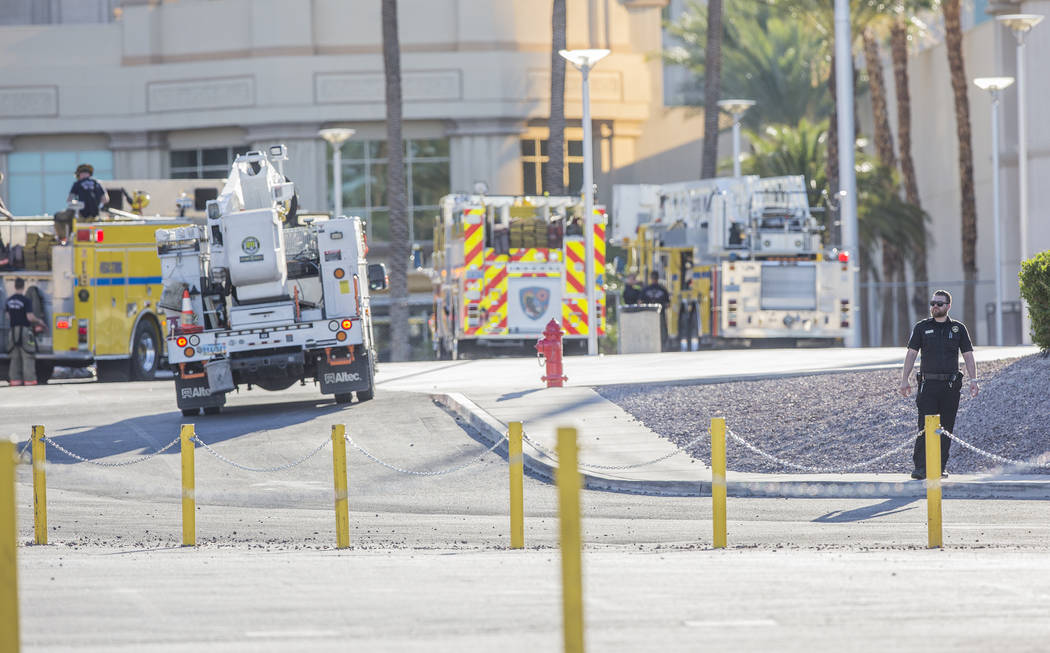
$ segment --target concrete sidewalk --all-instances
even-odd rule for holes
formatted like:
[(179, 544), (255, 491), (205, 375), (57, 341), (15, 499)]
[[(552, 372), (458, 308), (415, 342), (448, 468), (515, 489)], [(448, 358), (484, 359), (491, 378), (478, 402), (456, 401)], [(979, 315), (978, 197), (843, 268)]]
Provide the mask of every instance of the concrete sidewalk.
[[(524, 450), (527, 469), (535, 475), (552, 480), (556, 466), (556, 428), (571, 425), (579, 429), (581, 472), (588, 488), (643, 494), (689, 496), (710, 495), (711, 471), (705, 461), (694, 459), (588, 387), (543, 388), (526, 377), (518, 362), (499, 361), (504, 367), (502, 375), (484, 374), (481, 379), (498, 381), (486, 384), (471, 383), (472, 377), (457, 369), (447, 385), (463, 387), (462, 392), (440, 390), (446, 383), (435, 384), (431, 397), (470, 424), (491, 443), (504, 436), (511, 421), (522, 421), (526, 435)], [(732, 496), (795, 497), (925, 497), (925, 483), (913, 481), (905, 474), (771, 474), (731, 472), (727, 476), (728, 491)], [(745, 367), (745, 376), (788, 376), (801, 372), (784, 368), (797, 351), (784, 350), (782, 357), (772, 356), (767, 370), (755, 365), (755, 357), (730, 367), (725, 352), (646, 355), (648, 366), (623, 365), (624, 360), (637, 357), (610, 357), (606, 359), (568, 359), (585, 370), (583, 377), (601, 376), (602, 385), (639, 382), (638, 375), (663, 383), (717, 382), (714, 371)], [(1010, 474), (992, 475), (954, 475), (942, 482), (945, 498), (1050, 499), (1050, 476)], [(852, 370), (900, 365), (886, 362), (887, 351), (868, 352), (864, 357), (850, 350), (821, 350), (806, 359), (813, 365), (802, 373)], [(982, 348), (982, 360), (1014, 357), (1035, 352), (1032, 348)], [(430, 382), (430, 370), (418, 376), (401, 377), (400, 383), (416, 389)], [(707, 423), (696, 434), (701, 450), (708, 450)], [(469, 361), (494, 365), (497, 361)], [(396, 389), (396, 380), (386, 387)], [(740, 446), (730, 439), (729, 446)]]

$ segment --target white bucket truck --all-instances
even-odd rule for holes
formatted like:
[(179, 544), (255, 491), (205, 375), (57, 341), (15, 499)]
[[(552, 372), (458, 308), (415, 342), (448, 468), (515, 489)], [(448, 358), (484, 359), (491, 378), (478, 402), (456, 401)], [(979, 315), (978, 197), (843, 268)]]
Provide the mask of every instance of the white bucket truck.
[(286, 147), (277, 144), (265, 152), (250, 152), (236, 158), (219, 198), (208, 202), (206, 224), (157, 231), (156, 242), (162, 265), (164, 289), (160, 304), (169, 322), (168, 359), (175, 372), (176, 400), (184, 415), (220, 413), (227, 393), (243, 385), (277, 391), (314, 377), (323, 394), (333, 394), (337, 403), (349, 403), (355, 391), (359, 402), (371, 399), (374, 393), (375, 359), (368, 291), (386, 288), (386, 272), (381, 264), (368, 265), (365, 255), (367, 250), (361, 219), (354, 217), (315, 221), (306, 218), (303, 226), (286, 227), (297, 222), (294, 186), (283, 174)]

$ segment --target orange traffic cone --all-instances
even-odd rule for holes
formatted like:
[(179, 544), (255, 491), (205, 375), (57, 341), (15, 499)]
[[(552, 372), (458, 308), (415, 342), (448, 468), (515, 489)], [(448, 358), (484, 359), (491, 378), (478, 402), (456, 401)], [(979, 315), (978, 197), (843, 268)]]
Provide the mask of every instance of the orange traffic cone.
[(182, 301), (180, 326), (184, 327), (189, 326), (194, 324), (194, 314), (188, 290), (184, 290)]

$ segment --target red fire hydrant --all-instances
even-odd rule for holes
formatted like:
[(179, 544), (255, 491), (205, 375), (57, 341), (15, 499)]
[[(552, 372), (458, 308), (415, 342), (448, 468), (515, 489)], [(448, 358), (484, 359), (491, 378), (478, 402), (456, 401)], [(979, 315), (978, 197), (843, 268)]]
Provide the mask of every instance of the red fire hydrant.
[(548, 388), (553, 387), (563, 387), (563, 382), (568, 380), (563, 373), (563, 363), (562, 330), (557, 320), (551, 319), (535, 346), (541, 365), (546, 362), (546, 374), (540, 379), (546, 383)]

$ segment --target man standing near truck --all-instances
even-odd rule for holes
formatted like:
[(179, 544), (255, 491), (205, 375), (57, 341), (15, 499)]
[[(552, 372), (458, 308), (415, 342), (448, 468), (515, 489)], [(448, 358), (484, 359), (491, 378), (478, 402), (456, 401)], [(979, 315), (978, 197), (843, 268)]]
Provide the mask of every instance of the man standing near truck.
[(32, 303), (22, 292), (25, 288), (25, 280), (18, 277), (15, 281), (15, 293), (10, 296), (5, 303), (10, 328), (7, 345), (7, 350), (10, 355), (9, 377), (11, 386), (28, 386), (37, 385), (35, 361), (36, 347), (35, 333), (43, 331), (45, 323), (31, 312)]

